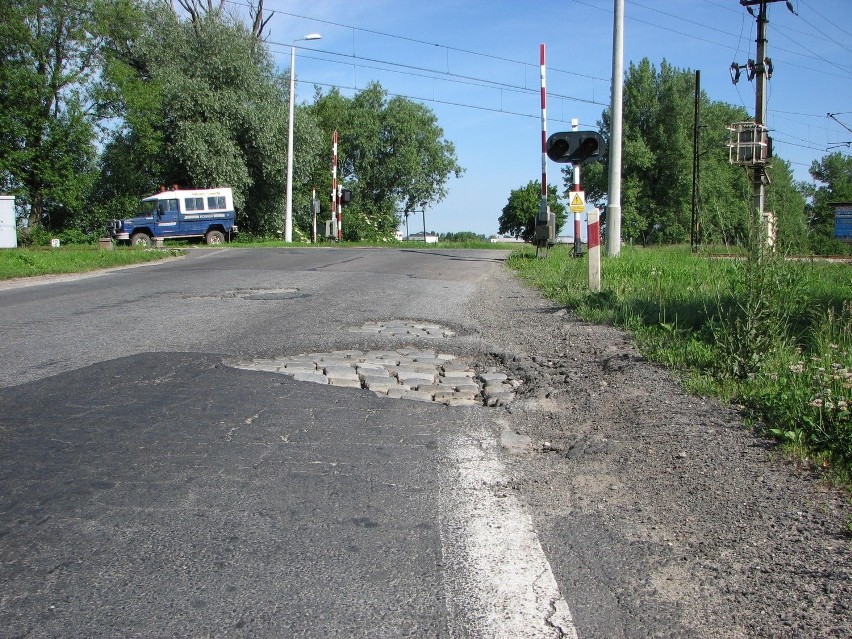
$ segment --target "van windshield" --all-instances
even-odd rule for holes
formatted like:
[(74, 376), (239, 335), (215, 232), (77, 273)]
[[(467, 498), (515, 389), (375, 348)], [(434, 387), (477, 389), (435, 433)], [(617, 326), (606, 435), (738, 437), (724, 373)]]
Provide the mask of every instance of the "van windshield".
[(141, 201), (137, 210), (137, 215), (140, 217), (153, 217), (153, 216), (157, 209), (157, 200), (144, 200)]

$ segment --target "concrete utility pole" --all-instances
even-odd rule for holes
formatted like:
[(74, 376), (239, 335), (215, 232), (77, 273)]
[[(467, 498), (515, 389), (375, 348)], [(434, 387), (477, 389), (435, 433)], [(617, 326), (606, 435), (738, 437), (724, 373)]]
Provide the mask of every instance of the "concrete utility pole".
[(612, 63), (611, 118), (609, 149), (608, 199), (606, 213), (607, 243), (607, 255), (612, 256), (620, 256), (621, 240), (621, 175), (622, 153), (623, 69), (623, 38), (624, 16), (624, 0), (614, 0), (613, 58)]
[[(759, 127), (765, 126), (767, 105), (766, 98), (767, 79), (766, 48), (766, 26), (768, 22), (767, 13), (767, 3), (780, 0), (759, 0), (759, 2), (752, 1), (751, 4), (759, 4), (759, 11), (757, 17), (757, 46), (755, 70), (756, 86), (755, 117), (755, 124)], [(755, 165), (753, 173), (753, 208), (757, 211), (758, 219), (762, 221), (765, 207), (765, 188), (767, 177), (764, 165)], [(745, 4), (741, 1), (742, 6), (748, 6), (748, 0)]]
[[(734, 83), (739, 79), (739, 69), (746, 68), (749, 80), (756, 80), (755, 120), (754, 142), (763, 142), (762, 137), (766, 129), (767, 91), (767, 81), (771, 77), (773, 69), (771, 59), (766, 56), (767, 43), (766, 34), (766, 26), (768, 22), (768, 5), (782, 0), (738, 0), (757, 21), (756, 60), (749, 60), (747, 65), (740, 66), (735, 63), (731, 67)], [(761, 222), (764, 218), (765, 200), (765, 187), (769, 182), (766, 163), (769, 157), (768, 136), (765, 141), (764, 150), (765, 156), (753, 158), (753, 208)], [(788, 0), (784, 0), (789, 10), (795, 13), (792, 3)]]

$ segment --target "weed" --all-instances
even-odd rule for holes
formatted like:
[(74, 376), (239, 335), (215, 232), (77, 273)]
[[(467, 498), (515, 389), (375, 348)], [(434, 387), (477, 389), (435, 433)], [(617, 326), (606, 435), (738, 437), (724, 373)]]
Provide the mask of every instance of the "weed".
[(529, 250), (514, 253), (508, 264), (559, 304), (568, 307), (585, 320), (613, 324), (632, 331), (641, 351), (650, 359), (684, 371), (685, 386), (692, 392), (735, 402), (744, 409), (744, 416), (780, 442), (789, 453), (830, 472), (844, 482), (852, 475), (852, 378), (852, 283), (848, 265), (795, 262), (767, 253), (759, 246), (743, 259), (717, 259), (709, 255), (693, 255), (685, 248), (624, 249), (619, 257), (602, 261), (602, 292), (591, 294), (586, 285), (586, 261), (568, 258), (564, 251), (554, 250), (545, 259), (528, 259)]

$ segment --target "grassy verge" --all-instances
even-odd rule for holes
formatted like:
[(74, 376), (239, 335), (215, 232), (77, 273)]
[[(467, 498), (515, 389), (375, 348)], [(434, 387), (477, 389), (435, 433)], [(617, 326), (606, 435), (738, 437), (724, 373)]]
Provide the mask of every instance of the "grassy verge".
[(827, 471), (837, 480), (848, 485), (852, 477), (852, 268), (847, 264), (786, 261), (777, 257), (756, 255), (750, 259), (734, 260), (691, 254), (688, 248), (625, 249), (619, 258), (603, 258), (602, 291), (595, 295), (588, 290), (587, 260), (570, 258), (566, 249), (558, 247), (541, 260), (529, 248), (516, 251), (508, 263), (551, 298), (590, 321), (609, 323), (631, 330), (646, 357), (684, 372), (687, 389), (737, 403), (751, 420), (804, 463)]
[(184, 254), (178, 249), (156, 249), (144, 250), (125, 248), (117, 248), (113, 250), (103, 250), (97, 247), (72, 245), (68, 247), (52, 248), (21, 248), (0, 250), (0, 280), (51, 274), (76, 273), (153, 261)]

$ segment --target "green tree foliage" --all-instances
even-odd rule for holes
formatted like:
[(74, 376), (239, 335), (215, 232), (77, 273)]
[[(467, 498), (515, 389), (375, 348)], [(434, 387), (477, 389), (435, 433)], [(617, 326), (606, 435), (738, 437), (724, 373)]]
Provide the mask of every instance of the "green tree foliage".
[(125, 3), (94, 0), (19, 0), (0, 3), (0, 188), (17, 196), (18, 202), (28, 209), (28, 219), (31, 229), (41, 225), (56, 229), (72, 224), (84, 210), (95, 171), (94, 124), (97, 113), (91, 92), (92, 79), (100, 68), (100, 52), (111, 17), (124, 9)]
[[(434, 114), (427, 107), (400, 97), (388, 99), (387, 92), (377, 83), (373, 83), (350, 98), (344, 97), (336, 88), (325, 94), (318, 91), (311, 110), (324, 134), (330, 154), (332, 131), (338, 129), (338, 180), (353, 192), (352, 202), (344, 211), (344, 237), (349, 240), (366, 239), (372, 240), (392, 238), (404, 211), (415, 211), (439, 202), (446, 196), (448, 180), (453, 176), (459, 177), (464, 170), (458, 165), (453, 144), (446, 140)], [(326, 168), (315, 176), (315, 182), (324, 185), (326, 194), (330, 192), (330, 170)]]
[(810, 168), (810, 174), (818, 184), (806, 185), (806, 192), (810, 199), (808, 211), (810, 226), (809, 233), (813, 249), (818, 253), (833, 254), (845, 252), (849, 248), (841, 243), (833, 240), (834, 226), (834, 210), (829, 203), (852, 202), (852, 157), (839, 152), (835, 152), (813, 162)]
[[(530, 241), (534, 231), (535, 218), (539, 211), (541, 202), (541, 181), (533, 180), (525, 186), (511, 191), (508, 201), (499, 218), (499, 227), (498, 232), (503, 235), (508, 235)], [(558, 233), (564, 225), (566, 218), (565, 206), (559, 201), (555, 185), (548, 185), (547, 189), (549, 206), (556, 219), (556, 229)]]
[(460, 232), (450, 232), (440, 235), (439, 239), (442, 241), (463, 243), (464, 242), (487, 241), (488, 238), (484, 235), (469, 231), (462, 231)]
[(773, 181), (766, 192), (765, 209), (775, 213), (776, 219), (776, 233), (778, 246), (783, 252), (792, 253), (801, 253), (810, 251), (808, 239), (806, 218), (804, 214), (806, 204), (804, 195), (795, 182), (789, 163), (779, 158), (773, 158), (770, 163), (768, 171)]
[[(268, 51), (245, 25), (219, 11), (197, 12), (183, 20), (165, 5), (144, 5), (139, 29), (127, 33), (125, 41), (113, 43), (106, 72), (116, 110), (124, 125), (116, 131), (103, 156), (99, 193), (113, 215), (161, 183), (199, 187), (232, 186), (241, 226), (252, 233), (270, 234), (283, 228), (287, 134), (287, 79), (276, 76)], [(308, 206), (311, 173), (318, 156), (319, 132), (301, 108), (294, 125), (294, 180), (297, 208)]]
[[(692, 181), (695, 84), (693, 72), (675, 68), (663, 60), (659, 70), (646, 58), (637, 64), (631, 64), (625, 76), (624, 91), (622, 185), (622, 234), (625, 239), (640, 243), (657, 242), (672, 243), (689, 241), (692, 216)], [(752, 188), (748, 172), (742, 167), (731, 165), (728, 160), (728, 125), (749, 119), (743, 108), (710, 100), (704, 92), (700, 97), (701, 133), (698, 227), (700, 241), (707, 243), (735, 244), (746, 240), (751, 224)], [(795, 248), (801, 237), (804, 201), (794, 186), (789, 164), (777, 159), (770, 164), (772, 183), (767, 190), (767, 210), (775, 211), (778, 221), (779, 241), (786, 247)], [(607, 157), (603, 162), (583, 166), (582, 182), (588, 200), (604, 208), (607, 191), (608, 161)], [(609, 139), (611, 115), (606, 109), (599, 124), (600, 132)], [(564, 168), (566, 191), (572, 183), (571, 167)]]

